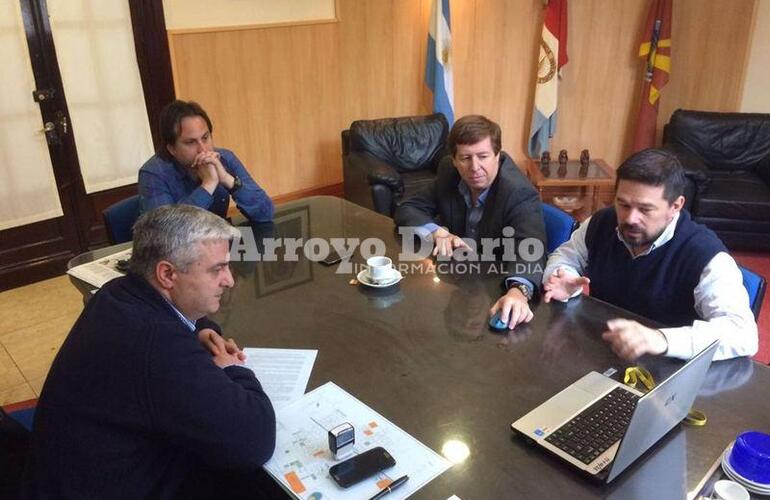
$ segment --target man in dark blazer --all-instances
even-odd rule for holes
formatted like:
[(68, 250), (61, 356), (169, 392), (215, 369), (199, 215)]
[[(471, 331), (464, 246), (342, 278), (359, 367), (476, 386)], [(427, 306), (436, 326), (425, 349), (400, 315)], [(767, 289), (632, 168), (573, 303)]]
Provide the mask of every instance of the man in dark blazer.
[[(528, 303), (537, 293), (545, 262), (545, 230), (540, 201), (536, 190), (506, 153), (501, 151), (501, 131), (499, 125), (482, 116), (470, 115), (461, 118), (454, 124), (447, 140), (451, 155), (441, 160), (434, 183), (400, 205), (394, 216), (396, 225), (413, 227), (434, 244), (433, 256), (448, 257), (459, 251), (474, 250), (483, 257), (493, 254), (506, 260), (516, 260), (516, 274), (507, 277), (505, 281), (506, 292), (490, 310), (491, 315), (500, 311), (501, 319), (511, 330), (519, 323), (531, 321), (533, 315)], [(510, 255), (513, 247), (516, 255)]]
[(27, 498), (231, 498), (241, 496), (258, 499), (264, 492), (259, 468), (274, 452), (276, 427), (273, 406), (251, 370), (243, 366), (245, 357), (233, 341), (221, 338), (219, 326), (205, 317), (219, 310), (221, 295), (234, 284), (229, 265), (229, 241), (240, 233), (224, 220), (204, 209), (188, 205), (166, 205), (144, 214), (135, 225), (130, 274), (110, 281), (91, 298), (58, 353), (44, 385), (35, 416), (26, 481)]

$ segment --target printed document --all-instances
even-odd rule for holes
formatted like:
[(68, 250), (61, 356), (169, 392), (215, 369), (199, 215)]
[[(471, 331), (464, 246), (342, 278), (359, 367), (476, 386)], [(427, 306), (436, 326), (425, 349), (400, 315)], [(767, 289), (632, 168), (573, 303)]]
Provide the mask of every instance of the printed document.
[(245, 365), (254, 372), (262, 387), (276, 409), (300, 398), (304, 395), (317, 354), (317, 350), (289, 349), (261, 348), (246, 348), (242, 350), (247, 357)]
[(124, 273), (118, 270), (117, 267), (119, 261), (127, 261), (131, 259), (132, 248), (127, 249), (94, 261), (69, 269), (67, 273), (98, 288), (100, 288), (109, 281), (113, 279), (124, 275)]

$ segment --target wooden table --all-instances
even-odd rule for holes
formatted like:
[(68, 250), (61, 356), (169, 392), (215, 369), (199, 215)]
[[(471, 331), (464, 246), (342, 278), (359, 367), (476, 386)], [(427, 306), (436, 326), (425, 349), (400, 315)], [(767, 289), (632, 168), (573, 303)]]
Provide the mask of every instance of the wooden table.
[[(587, 167), (583, 168), (578, 160), (569, 160), (565, 166), (561, 166), (558, 161), (551, 161), (546, 168), (541, 168), (540, 160), (530, 158), (527, 162), (527, 174), (531, 182), (538, 188), (542, 200), (551, 203), (568, 212), (578, 212), (584, 208), (586, 217), (599, 208), (598, 201), (599, 187), (615, 187), (615, 172), (603, 159), (591, 159)], [(558, 194), (564, 194), (564, 189), (580, 188), (580, 196), (576, 197), (577, 203), (573, 204), (565, 203), (566, 196), (560, 200)], [(545, 190), (558, 192), (550, 194), (544, 193)], [(590, 197), (585, 194), (590, 188)]]

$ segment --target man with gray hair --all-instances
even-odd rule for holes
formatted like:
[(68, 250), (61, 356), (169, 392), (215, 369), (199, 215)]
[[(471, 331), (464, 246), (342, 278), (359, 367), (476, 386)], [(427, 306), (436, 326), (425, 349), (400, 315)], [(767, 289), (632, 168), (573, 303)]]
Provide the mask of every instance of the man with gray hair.
[(229, 242), (240, 233), (221, 218), (201, 208), (185, 205), (166, 205), (144, 214), (134, 226), (134, 243), (130, 274), (107, 283), (89, 302), (56, 356), (37, 406), (25, 487), (29, 497), (98, 498), (168, 498), (206, 496), (216, 489), (218, 498), (227, 497), (227, 492), (253, 495), (259, 489), (258, 468), (271, 457), (275, 446), (275, 417), (273, 407), (251, 370), (242, 366), (245, 358), (234, 342), (222, 339), (219, 327), (205, 316), (219, 310), (221, 295), (234, 284), (229, 267)]

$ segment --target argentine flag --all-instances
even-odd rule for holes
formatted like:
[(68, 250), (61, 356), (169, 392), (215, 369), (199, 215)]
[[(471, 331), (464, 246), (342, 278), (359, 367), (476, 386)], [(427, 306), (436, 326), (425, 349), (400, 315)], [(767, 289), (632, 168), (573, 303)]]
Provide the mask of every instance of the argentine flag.
[(429, 23), (429, 33), (427, 50), (425, 82), (433, 93), (433, 111), (443, 113), (451, 127), (454, 121), (453, 79), (452, 75), (451, 52), (450, 13), (449, 0), (432, 0), (432, 5)]

